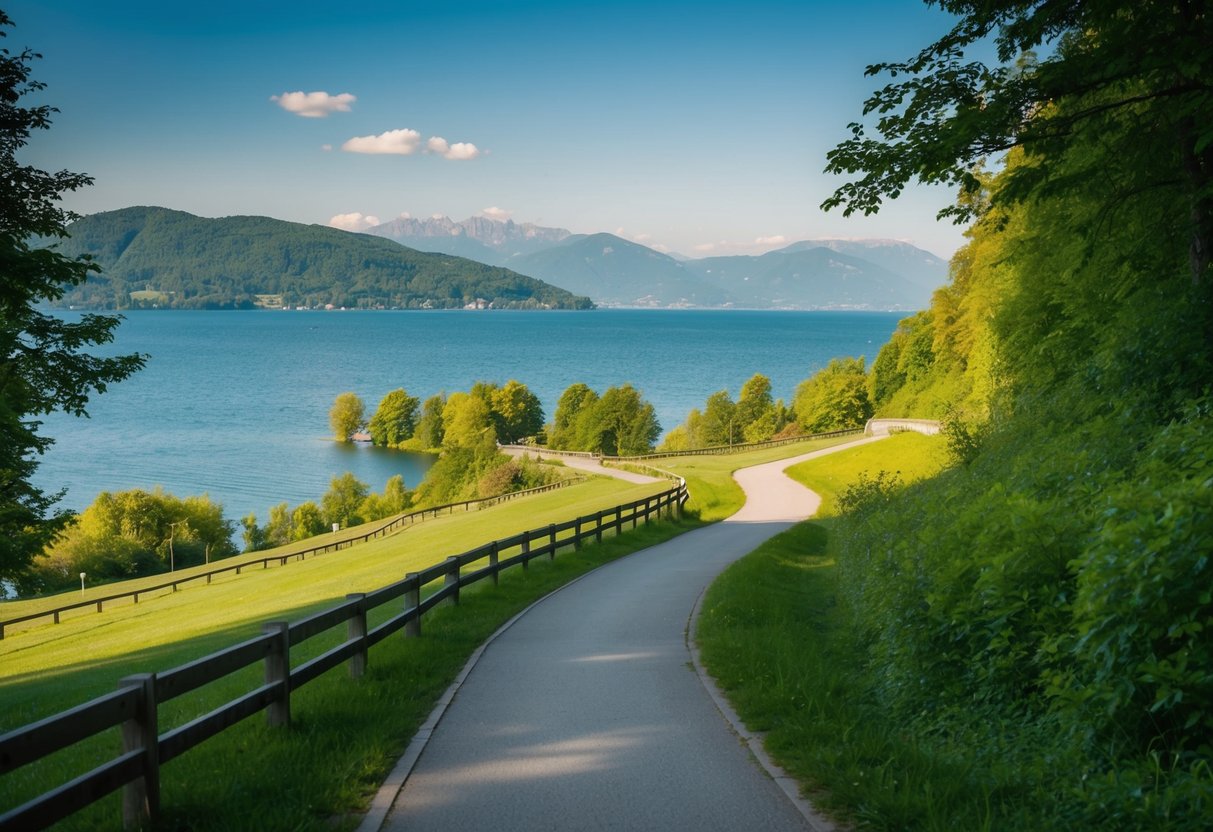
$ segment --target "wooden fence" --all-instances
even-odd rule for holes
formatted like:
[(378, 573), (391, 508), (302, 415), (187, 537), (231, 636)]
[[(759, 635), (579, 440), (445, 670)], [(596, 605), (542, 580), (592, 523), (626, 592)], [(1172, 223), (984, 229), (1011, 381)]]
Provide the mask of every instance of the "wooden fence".
[(102, 612), (106, 603), (127, 599), (137, 604), (141, 595), (147, 595), (168, 589), (175, 593), (182, 584), (203, 580), (210, 585), (214, 576), (232, 572), (239, 576), (243, 570), (259, 566), (266, 569), (272, 564), (283, 565), (292, 560), (303, 560), (307, 557), (335, 551), (387, 535), (440, 515), (482, 508), (516, 498), (545, 492), (565, 487), (580, 479), (566, 480), (534, 488), (491, 497), (446, 504), (400, 515), (368, 531), (300, 550), (254, 558), (181, 577), (176, 577), (164, 582), (142, 588), (76, 602), (21, 616), (0, 620), (0, 639), (4, 639), (6, 627), (17, 624), (49, 617), (58, 625), (62, 613), (95, 606), (97, 613)]
[(598, 459), (604, 463), (617, 462), (641, 462), (649, 460), (675, 457), (705, 455), (721, 455), (782, 446), (803, 442), (864, 433), (862, 429), (848, 429), (829, 432), (810, 434), (752, 443), (742, 443), (668, 452), (660, 452), (628, 456), (611, 456), (582, 451), (558, 451), (535, 445), (508, 445), (503, 447), (552, 455)]
[[(346, 602), (296, 622), (267, 622), (259, 636), (165, 672), (140, 674), (123, 678), (115, 692), (0, 736), (0, 776), (116, 726), (121, 728), (122, 755), (0, 816), (0, 829), (35, 829), (47, 827), (122, 787), (124, 824), (128, 829), (156, 820), (159, 808), (159, 766), (263, 709), (271, 726), (290, 723), (291, 692), (345, 662), (352, 677), (364, 674), (369, 648), (402, 629), (407, 637), (421, 636), (423, 615), (444, 600), (458, 604), (460, 588), (488, 578), (496, 583), (501, 570), (544, 556), (554, 559), (559, 548), (579, 549), (588, 538), (601, 542), (605, 531), (620, 533), (629, 522), (632, 528), (662, 515), (678, 517), (688, 495), (684, 481), (661, 493), (563, 523), (535, 529), (482, 545), (372, 592), (347, 596)], [(264, 684), (188, 723), (161, 734), (157, 716), (158, 706), (258, 662), (264, 665)], [(341, 644), (297, 666), (291, 667), (291, 648), (344, 623), (347, 637)], [(372, 629), (367, 628), (367, 611), (403, 599), (403, 610)], [(423, 598), (423, 588), (440, 579), (441, 586)]]

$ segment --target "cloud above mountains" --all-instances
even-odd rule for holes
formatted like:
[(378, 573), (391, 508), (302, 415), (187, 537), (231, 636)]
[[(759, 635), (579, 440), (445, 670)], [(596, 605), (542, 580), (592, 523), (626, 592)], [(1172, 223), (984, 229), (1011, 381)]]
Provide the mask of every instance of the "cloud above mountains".
[(373, 215), (365, 215), (359, 212), (350, 212), (352, 213), (339, 214), (330, 218), (328, 226), (348, 231), (359, 232), (380, 224), (380, 219)]
[(335, 112), (349, 112), (353, 103), (357, 100), (356, 96), (345, 92), (334, 96), (322, 91), (306, 93), (302, 91), (294, 91), (271, 96), (270, 100), (278, 104), (282, 109), (300, 116), (310, 118), (324, 118)]
[(421, 144), (421, 134), (417, 131), (405, 128), (387, 131), (377, 135), (354, 137), (346, 141), (342, 146), (342, 150), (355, 153), (382, 155), (411, 155), (419, 149)]
[[(422, 137), (418, 131), (406, 128), (387, 131), (377, 135), (354, 137), (346, 141), (341, 149), (347, 152), (378, 155), (413, 155), (422, 149)], [(474, 159), (481, 155), (481, 151), (473, 144), (469, 142), (450, 143), (442, 137), (434, 136), (425, 141), (423, 153), (437, 155), (452, 161), (464, 161)]]

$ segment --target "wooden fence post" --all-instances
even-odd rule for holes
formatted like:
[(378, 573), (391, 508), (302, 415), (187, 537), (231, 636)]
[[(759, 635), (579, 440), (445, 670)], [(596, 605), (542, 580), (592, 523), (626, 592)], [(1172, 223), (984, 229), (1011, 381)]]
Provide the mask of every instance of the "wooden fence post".
[(529, 565), (530, 559), (529, 555), (531, 546), (531, 541), (528, 535), (523, 540), (521, 546), (522, 553), (524, 557), (522, 559), (522, 567), (524, 571), (529, 570)]
[(597, 514), (596, 519), (595, 535), (597, 544), (601, 544), (603, 540), (603, 521), (605, 512), (600, 510)]
[(266, 622), (263, 626), (263, 633), (275, 636), (270, 649), (264, 660), (264, 681), (266, 685), (280, 683), (282, 687), (278, 695), (267, 707), (267, 724), (272, 727), (283, 726), (290, 724), (290, 673), (289, 650), (289, 622)]
[(360, 644), (358, 651), (350, 657), (348, 664), (350, 678), (359, 678), (363, 676), (367, 665), (368, 653), (365, 639), (367, 632), (367, 611), (364, 603), (365, 593), (352, 593), (346, 595), (347, 601), (358, 601), (353, 614), (347, 621), (347, 641), (359, 640)]
[[(421, 586), (416, 572), (406, 574), (406, 580), (413, 581), (413, 588), (405, 591), (405, 609), (419, 610)], [(421, 616), (419, 611), (414, 618), (406, 623), (404, 630), (405, 637), (419, 637), (421, 633)]]
[(574, 551), (580, 551), (582, 547), (582, 517), (579, 516), (575, 522)]
[(549, 560), (554, 560), (556, 556), (556, 538), (557, 534), (554, 524), (550, 524), (548, 531), (550, 549), (549, 554)]
[(499, 570), (498, 566), (499, 560), (499, 548), (498, 541), (494, 540), (491, 545), (489, 556), (489, 565), (492, 571), (492, 578), (494, 586), (499, 585)]
[(450, 604), (458, 605), (459, 601), (459, 565), (457, 556), (452, 556), (447, 558), (446, 563), (447, 569), (444, 579), (444, 588), (449, 587), (453, 587), (453, 592), (448, 600)]
[(128, 829), (138, 829), (155, 821), (159, 812), (160, 787), (159, 782), (158, 723), (155, 684), (155, 674), (144, 673), (125, 677), (119, 683), (119, 688), (138, 687), (138, 702), (130, 719), (123, 722), (121, 727), (124, 753), (142, 751), (141, 776), (123, 786), (123, 826)]

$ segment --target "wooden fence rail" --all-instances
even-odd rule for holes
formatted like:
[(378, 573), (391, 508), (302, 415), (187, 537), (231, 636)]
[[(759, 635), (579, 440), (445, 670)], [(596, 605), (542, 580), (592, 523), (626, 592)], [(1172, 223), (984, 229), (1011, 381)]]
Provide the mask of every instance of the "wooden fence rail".
[(637, 462), (674, 457), (705, 455), (722, 455), (782, 446), (809, 441), (860, 434), (863, 429), (847, 429), (751, 443), (741, 443), (677, 451), (661, 452), (628, 456), (615, 456), (598, 454), (593, 452), (553, 450), (542, 446), (521, 444), (501, 446), (508, 448), (546, 454), (550, 456), (562, 456), (597, 459), (604, 463), (617, 462)]
[[(662, 493), (562, 523), (549, 525), (485, 544), (369, 593), (348, 595), (346, 602), (294, 622), (266, 622), (261, 635), (165, 672), (140, 674), (122, 679), (117, 691), (0, 736), (0, 776), (116, 726), (121, 726), (122, 755), (62, 785), (0, 815), (0, 829), (36, 829), (51, 825), (122, 787), (123, 791), (123, 823), (129, 829), (155, 820), (160, 808), (159, 766), (263, 709), (271, 726), (289, 724), (292, 692), (345, 662), (355, 678), (366, 671), (369, 648), (402, 629), (406, 636), (420, 636), (423, 615), (441, 602), (458, 603), (460, 588), (487, 578), (497, 581), (500, 571), (543, 556), (553, 559), (560, 548), (580, 549), (586, 539), (602, 540), (604, 530), (620, 531), (664, 515), (678, 517), (688, 496), (684, 480)], [(264, 666), (264, 684), (188, 723), (160, 734), (158, 706), (259, 662)], [(290, 649), (345, 623), (346, 639), (320, 655), (292, 668)], [(367, 612), (403, 598), (401, 611), (368, 631)], [(441, 586), (423, 598), (422, 589), (441, 580)]]
[(545, 492), (568, 486), (579, 479), (571, 478), (555, 483), (496, 496), (441, 505), (400, 515), (369, 531), (305, 549), (244, 560), (237, 564), (231, 564), (134, 590), (94, 598), (12, 618), (0, 620), (0, 639), (4, 638), (7, 626), (49, 617), (58, 625), (62, 613), (95, 606), (98, 613), (103, 612), (104, 604), (129, 598), (137, 605), (140, 596), (168, 589), (175, 593), (182, 584), (203, 580), (209, 584), (214, 576), (232, 572), (238, 575), (244, 570), (259, 566), (264, 569), (275, 563), (281, 566), (292, 560), (303, 560), (307, 557), (336, 551), (391, 534), (402, 529), (442, 515), (482, 508), (521, 497)]

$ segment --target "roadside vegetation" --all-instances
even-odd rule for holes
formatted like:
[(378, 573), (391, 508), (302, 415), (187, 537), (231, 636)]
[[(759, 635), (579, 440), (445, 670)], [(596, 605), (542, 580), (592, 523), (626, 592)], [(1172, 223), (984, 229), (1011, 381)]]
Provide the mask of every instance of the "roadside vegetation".
[[(864, 826), (886, 829), (1207, 829), (1213, 806), (1213, 415), (1213, 102), (1206, 79), (1213, 74), (1213, 16), (1206, 7), (1147, 4), (942, 4), (959, 17), (955, 30), (908, 61), (873, 68), (894, 78), (864, 105), (871, 118), (830, 154), (829, 171), (855, 175), (825, 205), (872, 213), (913, 179), (960, 186), (961, 198), (942, 214), (972, 223), (945, 285), (927, 310), (907, 320), (873, 361), (868, 391), (877, 415), (941, 417), (955, 465), (929, 479), (910, 483), (900, 460), (855, 480), (839, 475), (836, 520), (797, 529), (749, 560), (716, 598), (744, 592), (729, 622), (752, 636), (734, 634), (766, 701), (757, 719), (787, 759), (804, 759), (807, 781)], [(762, 665), (767, 627), (789, 630), (785, 664)], [(960, 56), (977, 44), (995, 45), (1000, 66), (983, 68)], [(776, 738), (801, 722), (807, 726), (793, 743)], [(742, 672), (721, 669), (727, 686), (740, 687)]]
[[(357, 822), (342, 816), (361, 811), (437, 698), (473, 650), (506, 619), (536, 598), (595, 566), (693, 527), (691, 523), (660, 522), (557, 557), (503, 573), (499, 590), (484, 582), (463, 592), (459, 608), (445, 608), (427, 616), (421, 639), (390, 639), (372, 651), (367, 676), (354, 682), (339, 670), (326, 675), (291, 698), (294, 721), (288, 730), (269, 730), (260, 718), (250, 718), (164, 768), (165, 828), (230, 829), (350, 828)], [(370, 590), (488, 540), (638, 498), (665, 485), (633, 485), (599, 477), (561, 491), (431, 521), (394, 536), (287, 566), (251, 572), (97, 613), (87, 612), (7, 636), (0, 645), (0, 733), (109, 692), (124, 675), (174, 667), (257, 633), (261, 620), (293, 620), (341, 601), (348, 592)], [(107, 734), (4, 777), (4, 804), (11, 806), (112, 756), (112, 736)], [(257, 666), (168, 704), (162, 711), (163, 726), (179, 725), (260, 684), (261, 669)], [(113, 796), (64, 822), (67, 829), (109, 828), (122, 816), (118, 796)], [(292, 653), (296, 664), (334, 645), (344, 634), (335, 632)]]

